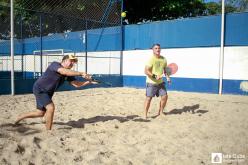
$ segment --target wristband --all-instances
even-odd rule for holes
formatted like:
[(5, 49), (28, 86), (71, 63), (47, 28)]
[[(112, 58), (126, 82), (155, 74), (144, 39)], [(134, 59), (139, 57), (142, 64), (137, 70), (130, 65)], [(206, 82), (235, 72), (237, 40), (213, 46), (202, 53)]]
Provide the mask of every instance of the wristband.
[(154, 74), (153, 73), (152, 78), (156, 79), (158, 77)]

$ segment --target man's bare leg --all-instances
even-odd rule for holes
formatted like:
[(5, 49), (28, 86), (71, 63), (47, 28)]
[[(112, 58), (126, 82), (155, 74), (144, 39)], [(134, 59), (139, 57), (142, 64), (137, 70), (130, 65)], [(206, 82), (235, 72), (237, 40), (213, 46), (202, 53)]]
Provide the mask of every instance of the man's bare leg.
[(46, 128), (47, 130), (51, 130), (53, 122), (54, 113), (55, 107), (53, 103), (53, 102), (49, 104), (46, 106), (46, 115), (45, 113), (46, 121)]
[(147, 119), (147, 115), (150, 105), (152, 98), (153, 97), (146, 97), (145, 103), (144, 107), (145, 105), (145, 119)]
[(37, 110), (38, 111), (28, 112), (23, 114), (17, 117), (17, 121), (16, 119), (15, 124), (17, 124), (22, 120), (28, 118), (32, 118), (43, 117), (45, 113), (45, 111)]
[(166, 105), (168, 98), (168, 96), (166, 95), (162, 96), (161, 95), (160, 105), (158, 115), (162, 114), (161, 113), (164, 109)]

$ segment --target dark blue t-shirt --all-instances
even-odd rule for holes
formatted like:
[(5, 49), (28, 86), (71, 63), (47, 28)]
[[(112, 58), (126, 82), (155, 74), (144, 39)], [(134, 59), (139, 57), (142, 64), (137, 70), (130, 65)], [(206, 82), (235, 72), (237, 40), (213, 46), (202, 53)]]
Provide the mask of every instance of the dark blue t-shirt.
[(48, 67), (42, 76), (35, 82), (34, 86), (38, 87), (40, 89), (45, 92), (54, 93), (55, 90), (64, 83), (65, 80), (69, 81), (73, 81), (76, 80), (74, 76), (67, 76), (61, 75), (58, 71), (59, 68), (64, 67), (58, 62), (52, 62)]

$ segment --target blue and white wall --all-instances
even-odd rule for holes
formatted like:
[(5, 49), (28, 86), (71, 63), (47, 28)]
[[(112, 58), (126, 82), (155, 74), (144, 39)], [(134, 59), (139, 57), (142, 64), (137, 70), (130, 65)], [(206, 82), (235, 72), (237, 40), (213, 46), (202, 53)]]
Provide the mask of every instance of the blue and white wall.
[[(155, 22), (147, 24), (125, 26), (125, 50), (123, 54), (123, 85), (126, 86), (145, 88), (145, 80), (144, 69), (146, 61), (151, 57), (152, 51), (150, 48), (153, 43), (160, 43), (162, 48), (161, 54), (166, 57), (168, 63), (174, 62), (178, 64), (179, 68), (178, 72), (172, 76), (172, 84), (166, 87), (170, 90), (199, 92), (218, 93), (219, 87), (219, 70), (221, 17), (219, 16), (213, 16), (207, 17), (158, 22)], [(248, 29), (248, 13), (243, 13), (241, 14), (231, 14), (226, 16), (226, 24), (224, 58), (223, 89), (223, 93), (240, 94), (248, 95)]]
[[(86, 41), (86, 31), (73, 32), (69, 32), (57, 34), (51, 34), (47, 36), (42, 37), (42, 40), (38, 37), (19, 40), (14, 40), (15, 46), (15, 61), (14, 66), (15, 72), (22, 72), (24, 78), (34, 78), (40, 75), (41, 68), (41, 64), (43, 73), (47, 67), (51, 62), (56, 61), (61, 61), (63, 56), (69, 53), (73, 53), (77, 56), (79, 60), (78, 64), (74, 68), (74, 70), (86, 71), (86, 50), (87, 52), (87, 72), (91, 74), (120, 74), (121, 39), (121, 27), (109, 27), (111, 28), (93, 29), (87, 31), (87, 44)], [(10, 41), (0, 41), (0, 76), (6, 73), (10, 73), (11, 66), (10, 55)], [(40, 52), (41, 46), (43, 51), (42, 58), (41, 62)]]
[[(221, 15), (204, 17), (155, 22), (137, 25), (126, 25), (123, 30), (123, 42), (124, 50), (121, 55), (121, 42), (120, 27), (113, 27), (88, 31), (88, 39), (87, 52), (88, 60), (87, 71), (91, 74), (108, 74), (119, 75), (121, 68), (123, 72), (123, 77), (116, 78), (116, 86), (120, 86), (140, 88), (145, 88), (145, 79), (144, 68), (147, 61), (152, 55), (152, 50), (149, 48), (155, 43), (160, 43), (162, 49), (161, 54), (166, 57), (168, 63), (174, 62), (178, 64), (179, 68), (178, 72), (172, 76), (172, 84), (168, 86), (168, 90), (197, 92), (218, 93), (219, 87), (219, 67), (221, 23)], [(225, 28), (224, 70), (223, 77), (223, 94), (239, 94), (248, 95), (248, 18), (248, 13), (240, 13), (238, 14), (227, 14)], [(44, 49), (48, 50), (59, 49), (72, 50), (77, 56), (81, 56), (75, 70), (80, 70), (84, 71), (86, 66), (85, 55), (86, 45), (84, 36), (85, 32), (81, 31), (62, 34), (55, 34), (51, 36), (44, 37), (42, 43)], [(24, 58), (24, 71), (33, 71), (41, 65), (38, 63), (34, 64), (35, 59), (40, 57), (34, 55), (34, 51), (40, 49), (39, 42), (40, 38), (32, 38), (23, 40), (24, 46), (16, 40), (16, 45), (15, 49), (16, 55), (15, 59)], [(0, 54), (9, 54), (9, 41), (0, 41)], [(23, 82), (17, 82), (17, 87), (21, 89), (21, 83), (25, 84), (24, 80)], [(50, 62), (44, 56), (43, 63)], [(32, 86), (30, 81), (25, 89)], [(0, 55), (0, 61), (6, 57)], [(7, 79), (5, 85), (10, 84)], [(6, 65), (2, 63), (2, 68)], [(6, 66), (11, 65), (7, 62)], [(115, 78), (111, 77), (110, 81)]]

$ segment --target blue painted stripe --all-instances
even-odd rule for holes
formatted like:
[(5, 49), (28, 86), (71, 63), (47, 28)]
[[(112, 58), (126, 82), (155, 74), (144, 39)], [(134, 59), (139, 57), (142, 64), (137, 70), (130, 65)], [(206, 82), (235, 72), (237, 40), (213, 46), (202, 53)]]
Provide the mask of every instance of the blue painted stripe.
[(223, 93), (226, 94), (235, 94), (248, 95), (248, 92), (241, 90), (240, 87), (241, 82), (245, 80), (223, 80)]
[[(221, 20), (221, 15), (217, 15), (215, 16), (192, 18), (181, 19), (166, 21), (154, 22), (146, 24), (136, 25), (131, 25), (125, 26), (125, 50), (145, 49), (149, 49), (153, 43), (160, 43), (162, 48), (181, 48), (204, 47), (215, 47), (220, 46)], [(248, 45), (248, 33), (247, 29), (248, 25), (248, 13), (234, 13), (226, 15), (225, 44), (227, 46), (241, 46)]]
[[(172, 84), (166, 84), (167, 89), (173, 91), (195, 92), (212, 93), (218, 94), (218, 90), (219, 80), (215, 79), (209, 79), (187, 78), (182, 78), (172, 77)], [(121, 76), (117, 75), (111, 76), (107, 75), (103, 75), (100, 80), (111, 83), (113, 87), (128, 87), (141, 88), (145, 88), (145, 76)], [(248, 95), (248, 92), (242, 91), (240, 88), (240, 83), (245, 80), (223, 80), (223, 94), (229, 94)], [(32, 86), (36, 79), (29, 79), (21, 80), (15, 79), (15, 90), (16, 94), (32, 93)], [(1, 79), (0, 81), (1, 85), (0, 94), (10, 94), (11, 90), (10, 79)], [(66, 83), (60, 87), (59, 91), (76, 90), (77, 89)], [(104, 84), (99, 85), (92, 85), (80, 88), (79, 89), (93, 88), (102, 87), (109, 87)]]
[(123, 79), (123, 86), (128, 87), (134, 87), (141, 88), (145, 88), (145, 84), (146, 78), (145, 76), (125, 76), (124, 74)]
[[(173, 83), (169, 85), (167, 84), (166, 86), (168, 90), (180, 91), (191, 92), (215, 93), (217, 94), (219, 90), (219, 80), (217, 79), (209, 79), (189, 78), (185, 78), (171, 77), (172, 82)], [(248, 92), (247, 92), (240, 90), (240, 84), (243, 80), (223, 80), (223, 93), (226, 94), (233, 94), (248, 95)], [(128, 87), (145, 88), (145, 76), (123, 76), (123, 85), (124, 87)]]
[(196, 92), (213, 93), (218, 93), (218, 88), (219, 84), (217, 83), (220, 82), (216, 79), (208, 79), (190, 78), (173, 78), (172, 76), (172, 84), (170, 85), (168, 85), (168, 90), (173, 90), (189, 92)]
[[(32, 90), (33, 84), (35, 81), (35, 79), (26, 79), (21, 81), (19, 80), (15, 80), (15, 94), (21, 94), (32, 93)], [(3, 94), (11, 94), (11, 80), (9, 79), (2, 79), (0, 80), (1, 86), (0, 91), (0, 95)]]
[[(98, 88), (102, 87), (106, 88), (107, 87), (111, 88), (116, 87), (123, 87), (123, 81), (122, 76), (118, 75), (100, 75), (102, 76), (98, 77), (98, 80), (106, 82), (109, 84), (111, 84), (111, 86), (108, 85), (103, 83), (98, 85), (89, 85), (84, 87), (76, 88), (72, 86), (66, 81), (58, 90), (59, 91), (64, 91), (80, 89), (94, 88)], [(15, 79), (15, 94), (19, 94), (32, 93), (32, 91), (33, 85), (36, 80), (37, 79)], [(11, 86), (10, 79), (0, 79), (1, 88), (0, 89), (0, 95), (3, 94), (11, 94)], [(83, 79), (78, 77), (78, 80), (82, 80)]]
[(155, 22), (147, 24), (137, 25), (130, 25), (125, 27), (125, 50), (145, 49), (149, 49), (153, 43), (160, 43), (162, 48), (176, 48), (195, 47), (218, 46), (220, 43), (220, 16), (214, 16), (210, 17), (205, 17), (199, 18), (167, 21)]
[(226, 17), (226, 22), (225, 41), (225, 45), (230, 46), (247, 46), (248, 44), (248, 29), (247, 31), (248, 23), (248, 13), (235, 13), (233, 14), (228, 14)]
[[(172, 82), (173, 83), (169, 85), (169, 84), (166, 85), (168, 90), (184, 91), (191, 92), (198, 92), (213, 93), (217, 93), (218, 91), (218, 80), (212, 79), (204, 79), (186, 78), (179, 78), (171, 77)], [(145, 88), (145, 81), (146, 77), (144, 76), (123, 76), (123, 86), (128, 87), (134, 87), (141, 88)]]
[[(117, 51), (121, 50), (121, 27), (111, 27), (110, 28), (87, 30), (88, 36), (88, 45), (87, 50), (88, 52), (105, 51)], [(80, 31), (78, 32), (74, 32), (59, 34), (54, 34), (50, 36), (44, 36), (42, 39), (42, 50), (60, 49), (71, 50), (74, 52), (85, 52), (86, 50), (85, 44), (83, 36), (84, 31)], [(17, 55), (24, 54), (28, 55), (33, 54), (33, 51), (40, 49), (40, 38), (36, 37), (37, 38), (32, 38), (24, 39), (22, 43), (20, 40), (15, 40), (15, 54)], [(0, 54), (10, 54), (10, 41), (0, 41)]]
[(112, 28), (97, 29), (88, 31), (88, 44), (87, 50), (91, 52), (98, 51), (106, 51), (110, 50), (115, 51), (121, 50), (121, 32), (120, 27), (110, 27)]

